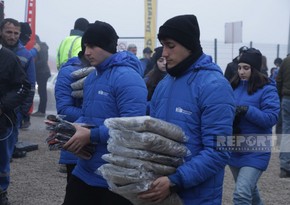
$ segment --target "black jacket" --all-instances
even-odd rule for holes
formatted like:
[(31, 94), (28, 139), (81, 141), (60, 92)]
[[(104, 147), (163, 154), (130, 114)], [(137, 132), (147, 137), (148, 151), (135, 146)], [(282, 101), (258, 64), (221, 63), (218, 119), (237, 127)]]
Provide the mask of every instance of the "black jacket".
[(232, 62), (227, 65), (224, 75), (227, 79), (229, 81), (231, 80), (233, 76), (237, 73), (238, 67), (238, 57), (237, 57), (233, 59)]
[(42, 78), (47, 78), (51, 76), (50, 69), (48, 63), (48, 50), (49, 48), (47, 44), (39, 41), (38, 43), (40, 47), (40, 50), (35, 58), (36, 77), (37, 82), (40, 80), (44, 79)]
[(2, 110), (2, 114), (0, 116), (0, 131), (11, 125), (10, 119), (15, 125), (16, 119), (14, 109), (21, 105), (23, 101), (27, 96), (30, 90), (31, 86), (27, 79), (26, 75), (20, 64), (19, 60), (15, 54), (11, 51), (9, 49), (5, 48), (0, 45), (0, 109)]

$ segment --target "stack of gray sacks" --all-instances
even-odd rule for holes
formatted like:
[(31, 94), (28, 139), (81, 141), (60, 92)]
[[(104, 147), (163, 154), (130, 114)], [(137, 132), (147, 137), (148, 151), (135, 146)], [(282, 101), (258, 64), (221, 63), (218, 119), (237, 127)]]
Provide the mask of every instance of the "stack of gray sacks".
[[(107, 180), (110, 190), (128, 199), (135, 205), (147, 205), (156, 204), (138, 198), (138, 193), (148, 190), (154, 180), (161, 176), (166, 176), (175, 172), (177, 167), (181, 165), (184, 161), (184, 157), (191, 154), (184, 143), (188, 140), (181, 128), (173, 124), (148, 116), (140, 116), (136, 117), (123, 117), (106, 119), (104, 123), (109, 128), (108, 153), (101, 157), (108, 163), (101, 166), (96, 172), (101, 175)], [(181, 200), (176, 193), (173, 193), (158, 205), (182, 205)]]
[(91, 66), (92, 67), (85, 67), (77, 70), (71, 73), (70, 76), (76, 81), (71, 84), (72, 91), (71, 96), (75, 98), (83, 98), (83, 90), (84, 82), (87, 77), (91, 72), (95, 70), (95, 67)]

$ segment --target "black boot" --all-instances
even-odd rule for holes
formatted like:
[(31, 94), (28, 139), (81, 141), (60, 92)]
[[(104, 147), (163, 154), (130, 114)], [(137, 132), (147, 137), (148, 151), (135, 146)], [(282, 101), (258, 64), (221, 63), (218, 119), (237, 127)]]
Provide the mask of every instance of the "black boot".
[(13, 158), (22, 158), (26, 156), (26, 151), (22, 150), (19, 149), (15, 147), (14, 151), (12, 155)]

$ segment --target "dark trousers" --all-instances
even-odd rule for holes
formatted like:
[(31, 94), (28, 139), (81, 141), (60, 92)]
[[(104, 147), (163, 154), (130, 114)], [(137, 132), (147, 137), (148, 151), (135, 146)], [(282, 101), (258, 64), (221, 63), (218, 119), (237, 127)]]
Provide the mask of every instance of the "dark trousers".
[(110, 191), (106, 188), (96, 187), (90, 186), (88, 185), (78, 178), (76, 176), (72, 175), (66, 188), (66, 193), (63, 205), (117, 205), (133, 205), (129, 201), (121, 196)]
[(38, 90), (39, 98), (39, 102), (38, 111), (42, 113), (44, 113), (46, 112), (47, 100), (47, 83), (49, 76), (41, 76), (37, 78)]
[(67, 174), (67, 183), (68, 183), (72, 175), (72, 172), (76, 165), (77, 164), (66, 164)]

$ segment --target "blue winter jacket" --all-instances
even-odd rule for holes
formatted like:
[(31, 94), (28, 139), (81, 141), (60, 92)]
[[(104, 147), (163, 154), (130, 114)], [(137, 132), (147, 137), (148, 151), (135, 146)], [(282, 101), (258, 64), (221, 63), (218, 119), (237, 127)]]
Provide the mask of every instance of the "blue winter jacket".
[[(74, 122), (81, 116), (82, 110), (81, 108), (82, 104), (82, 99), (78, 99), (71, 96), (72, 91), (71, 84), (76, 81), (69, 75), (73, 72), (83, 67), (82, 63), (78, 57), (73, 57), (66, 62), (62, 67), (59, 72), (57, 78), (55, 89), (56, 108), (59, 115), (65, 115), (64, 119), (70, 122)], [(77, 164), (77, 156), (70, 152), (61, 149), (59, 164)]]
[(13, 52), (17, 55), (20, 60), (20, 62), (27, 76), (27, 78), (31, 86), (31, 88), (29, 94), (25, 100), (23, 101), (21, 106), (20, 107), (21, 113), (27, 115), (27, 113), (29, 113), (31, 106), (32, 108), (35, 91), (36, 76), (35, 69), (34, 59), (30, 52), (22, 45), (20, 41), (18, 41), (17, 46), (13, 48)]
[[(248, 110), (245, 116), (242, 116), (238, 126), (239, 126), (241, 135), (245, 134), (249, 134), (255, 136), (264, 134), (270, 136), (272, 133), (272, 127), (277, 123), (279, 110), (280, 110), (280, 103), (276, 86), (275, 82), (272, 79), (271, 82), (263, 87), (262, 89), (258, 89), (254, 94), (250, 95), (247, 93), (248, 81), (241, 81), (238, 87), (234, 90), (235, 102), (237, 106), (249, 106)], [(258, 151), (256, 152), (233, 152), (230, 160), (228, 165), (240, 168), (240, 167), (247, 166), (253, 167), (265, 171), (269, 163), (271, 152), (264, 152)], [(266, 141), (264, 145), (267, 145)], [(271, 139), (266, 140), (270, 141)]]
[(96, 151), (90, 160), (79, 159), (77, 165), (74, 170), (73, 174), (89, 185), (94, 186), (107, 188), (108, 186), (106, 181), (100, 175), (95, 173), (99, 167), (106, 162), (100, 158), (102, 155), (108, 153), (107, 148), (107, 141), (109, 137), (108, 130), (103, 123), (105, 119), (113, 117), (138, 116), (144, 116), (146, 112), (147, 91), (145, 83), (140, 74), (142, 68), (140, 62), (136, 56), (127, 51), (123, 51), (112, 55), (99, 65), (96, 67), (96, 71), (89, 74), (85, 81), (84, 88), (84, 93), (82, 115), (77, 121), (83, 123), (94, 124), (96, 128), (91, 129), (91, 142), (96, 144)]
[(173, 123), (181, 127), (189, 139), (186, 145), (192, 154), (185, 158), (185, 163), (179, 167), (175, 173), (169, 176), (170, 181), (178, 187), (179, 191), (177, 192), (183, 201), (184, 205), (217, 205), (222, 203), (222, 194), (224, 170), (230, 156), (227, 151), (216, 151), (217, 143), (217, 136), (231, 135), (232, 131), (232, 123), (234, 118), (235, 110), (233, 92), (228, 82), (224, 77), (221, 70), (217, 65), (213, 63), (211, 57), (203, 54), (184, 74), (178, 77), (174, 77), (167, 75), (158, 85), (153, 95), (151, 102), (151, 116)]

